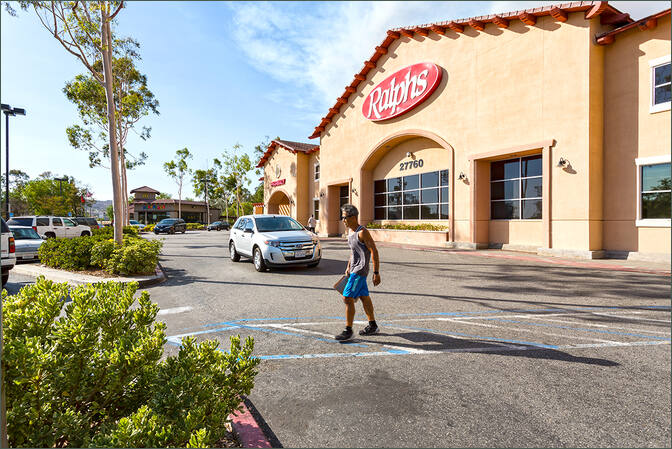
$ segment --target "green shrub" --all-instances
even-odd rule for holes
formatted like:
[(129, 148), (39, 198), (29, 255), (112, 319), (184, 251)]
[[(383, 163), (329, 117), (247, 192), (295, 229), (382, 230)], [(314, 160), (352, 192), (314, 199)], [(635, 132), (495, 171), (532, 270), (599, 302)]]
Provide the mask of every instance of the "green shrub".
[(198, 223), (186, 223), (187, 229), (188, 230), (203, 230), (205, 229), (205, 225)]
[(90, 264), (97, 267), (105, 268), (105, 263), (110, 257), (115, 248), (115, 243), (111, 240), (100, 240), (92, 247), (91, 251)]
[(38, 250), (38, 255), (42, 263), (50, 267), (60, 268), (68, 270), (86, 270), (91, 264), (91, 249), (98, 240), (97, 238), (85, 236), (86, 237), (64, 238), (54, 238), (44, 241), (40, 246)]
[(3, 387), (6, 392), (9, 447), (210, 447), (224, 435), (227, 415), (237, 409), (242, 396), (251, 393), (259, 362), (252, 354), (254, 343), (249, 337), (242, 346), (238, 337), (232, 337), (230, 353), (219, 352), (216, 342), (195, 343), (193, 339), (185, 339), (178, 355), (162, 360), (166, 324), (154, 321), (159, 307), (151, 302), (147, 292), (142, 292), (136, 300), (137, 284), (106, 283), (69, 288), (67, 284), (55, 284), (39, 276), (35, 284), (24, 287), (17, 295), (9, 296), (3, 291)]
[(156, 224), (147, 224), (142, 230), (142, 231), (147, 232), (153, 232), (155, 225)]
[(409, 230), (441, 231), (449, 230), (448, 226), (430, 224), (426, 223), (416, 225), (400, 224), (389, 224), (373, 223), (369, 223), (366, 227), (370, 229), (386, 229)]
[(123, 246), (117, 247), (113, 250), (104, 264), (105, 270), (111, 273), (124, 275), (139, 274), (153, 274), (158, 261), (159, 255), (162, 245), (161, 241), (155, 240), (151, 241), (142, 239), (129, 239), (125, 241)]
[[(103, 227), (92, 231), (93, 235), (97, 237), (106, 239), (110, 239), (114, 237), (114, 227)], [(124, 226), (122, 229), (122, 234), (131, 236), (138, 237), (139, 235), (137, 228), (132, 226)]]

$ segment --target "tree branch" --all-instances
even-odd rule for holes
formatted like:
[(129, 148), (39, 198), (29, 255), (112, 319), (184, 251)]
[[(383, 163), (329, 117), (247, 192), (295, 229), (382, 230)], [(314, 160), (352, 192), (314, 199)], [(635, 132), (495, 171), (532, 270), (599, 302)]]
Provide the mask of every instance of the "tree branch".
[(120, 5), (119, 6), (115, 12), (109, 17), (109, 21), (112, 21), (119, 12), (120, 12), (124, 5), (124, 1), (121, 1)]

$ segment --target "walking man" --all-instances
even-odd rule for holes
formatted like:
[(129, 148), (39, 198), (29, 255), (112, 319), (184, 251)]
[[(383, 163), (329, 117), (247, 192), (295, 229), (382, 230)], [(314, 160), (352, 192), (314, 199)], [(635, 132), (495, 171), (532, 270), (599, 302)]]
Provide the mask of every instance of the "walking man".
[(355, 313), (355, 302), (360, 298), (369, 323), (364, 329), (359, 331), (359, 335), (372, 335), (378, 333), (379, 329), (375, 321), (373, 304), (365, 281), (369, 271), (369, 261), (373, 259), (373, 285), (377, 286), (381, 281), (379, 271), (379, 258), (376, 246), (368, 230), (358, 222), (358, 210), (354, 205), (346, 204), (341, 207), (341, 218), (347, 228), (351, 231), (348, 239), (348, 243), (351, 249), (351, 255), (345, 273), (348, 278), (347, 283), (343, 291), (343, 299), (346, 306), (346, 329), (334, 338), (339, 341), (346, 341), (353, 337), (352, 327)]
[(315, 219), (313, 215), (312, 214), (308, 220), (307, 227), (310, 232), (315, 233), (316, 220)]

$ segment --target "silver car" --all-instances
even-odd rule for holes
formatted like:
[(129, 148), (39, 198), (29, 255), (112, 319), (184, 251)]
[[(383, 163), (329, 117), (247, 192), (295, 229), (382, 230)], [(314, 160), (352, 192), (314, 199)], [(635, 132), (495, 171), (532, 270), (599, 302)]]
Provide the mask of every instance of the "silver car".
[(17, 262), (20, 261), (35, 261), (39, 260), (38, 253), (38, 249), (44, 240), (32, 227), (26, 226), (10, 226), (10, 230), (14, 236), (15, 244), (15, 253)]
[(291, 217), (282, 215), (247, 215), (239, 218), (231, 229), (229, 243), (230, 258), (234, 262), (240, 261), (241, 256), (252, 258), (256, 270), (261, 272), (269, 268), (297, 265), (306, 265), (310, 267), (316, 267), (322, 258), (320, 240)]

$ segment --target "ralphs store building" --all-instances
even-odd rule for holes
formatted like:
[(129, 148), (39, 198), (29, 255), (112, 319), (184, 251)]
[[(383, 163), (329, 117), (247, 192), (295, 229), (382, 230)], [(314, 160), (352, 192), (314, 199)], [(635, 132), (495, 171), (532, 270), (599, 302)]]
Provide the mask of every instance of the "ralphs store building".
[(273, 141), (259, 163), (264, 170), (266, 213), (287, 213), (305, 224), (312, 213), (318, 220), (317, 230), (321, 236), (344, 234), (339, 207), (348, 201), (359, 207), (361, 223), (417, 225), (427, 223), (442, 227), (441, 231), (373, 229), (375, 240), (469, 248), (499, 247), (547, 254), (589, 258), (618, 257), (670, 260), (670, 9), (636, 21), (605, 2), (585, 1), (390, 30), (309, 138), (319, 138), (319, 145), (279, 140)]

